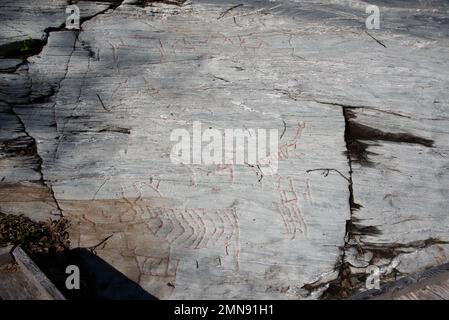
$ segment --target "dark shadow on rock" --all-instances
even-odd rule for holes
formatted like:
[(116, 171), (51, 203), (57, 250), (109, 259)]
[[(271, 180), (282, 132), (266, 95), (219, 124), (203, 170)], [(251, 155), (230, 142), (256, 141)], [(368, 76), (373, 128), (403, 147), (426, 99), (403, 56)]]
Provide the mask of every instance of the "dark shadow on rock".
[[(105, 300), (156, 300), (157, 298), (146, 291), (136, 283), (128, 278), (105, 261), (87, 249), (78, 248), (66, 251), (67, 252), (51, 255), (33, 256), (33, 259), (36, 263), (46, 275), (56, 286), (67, 299), (72, 300), (88, 299)], [(80, 271), (80, 289), (67, 290), (65, 283), (67, 278), (70, 274), (66, 274), (66, 268), (70, 265), (74, 265), (78, 267)]]
[(0, 58), (14, 58), (25, 59), (29, 57), (37, 54), (41, 52), (46, 42), (45, 40), (35, 39), (25, 39), (27, 40), (13, 42), (2, 45), (0, 45)]

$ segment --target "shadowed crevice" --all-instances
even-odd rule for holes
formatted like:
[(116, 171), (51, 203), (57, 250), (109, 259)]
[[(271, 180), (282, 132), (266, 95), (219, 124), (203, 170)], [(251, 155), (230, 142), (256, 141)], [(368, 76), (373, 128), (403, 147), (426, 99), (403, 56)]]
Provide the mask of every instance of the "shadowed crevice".
[(25, 59), (29, 57), (40, 53), (46, 44), (47, 40), (33, 39), (26, 39), (28, 40), (17, 41), (5, 44), (0, 46), (0, 58), (5, 58), (10, 59), (12, 58)]
[(387, 132), (365, 125), (355, 122), (356, 116), (350, 107), (343, 107), (343, 111), (346, 123), (345, 138), (347, 146), (347, 151), (352, 161), (364, 166), (371, 167), (375, 165), (369, 158), (370, 155), (375, 155), (377, 154), (368, 150), (370, 145), (377, 145), (374, 143), (367, 143), (367, 141), (383, 141), (399, 143), (416, 144), (428, 147), (433, 147), (434, 141), (430, 139), (423, 138), (409, 133), (397, 133)]
[(351, 134), (354, 139), (367, 140), (377, 140), (402, 143), (418, 144), (427, 147), (433, 147), (435, 141), (417, 136), (407, 133), (396, 133), (386, 132), (364, 125), (351, 121), (349, 122), (350, 130)]

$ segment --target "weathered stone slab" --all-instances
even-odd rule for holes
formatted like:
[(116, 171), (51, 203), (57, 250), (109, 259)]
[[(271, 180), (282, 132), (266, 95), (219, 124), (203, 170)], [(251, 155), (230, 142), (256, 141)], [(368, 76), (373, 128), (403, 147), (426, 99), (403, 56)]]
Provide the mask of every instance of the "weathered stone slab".
[[(44, 188), (37, 207), (29, 199), (31, 188), (21, 198), (0, 202), (0, 210), (15, 208), (39, 217), (62, 213), (74, 223), (71, 233), (74, 246), (92, 246), (111, 236), (96, 253), (158, 298), (295, 298), (318, 297), (332, 283), (342, 279), (341, 262), (348, 262), (351, 272), (362, 274), (371, 263), (383, 267), (383, 276), (395, 269), (407, 274), (447, 261), (447, 179), (448, 64), (448, 4), (436, 0), (431, 8), (417, 2), (373, 3), (381, 6), (383, 28), (367, 35), (364, 24), (366, 3), (362, 1), (277, 1), (244, 1), (235, 8), (217, 1), (196, 1), (179, 6), (163, 4), (140, 6), (127, 2), (103, 12), (106, 4), (82, 3), (93, 13), (102, 13), (84, 21), (81, 32), (66, 31), (50, 32), (43, 50), (14, 72), (0, 73), (2, 111), (0, 140), (5, 151), (16, 156), (0, 158), (0, 170), (5, 196), (32, 183)], [(278, 129), (280, 141), (278, 174), (271, 176), (250, 165), (181, 165), (170, 162), (171, 133), (178, 128), (192, 132), (193, 123), (199, 121), (204, 129)], [(10, 140), (24, 139), (34, 146), (35, 153), (20, 156), (6, 143)], [(28, 35), (29, 26), (42, 33), (40, 22), (30, 21), (17, 27)], [(25, 38), (10, 34), (5, 39)]]
[(94, 15), (108, 8), (110, 3), (106, 1), (100, 1), (96, 2), (90, 1), (45, 0), (39, 0), (38, 4), (27, 0), (4, 0), (2, 2), (0, 42), (0, 46), (9, 43), (31, 39), (45, 39), (47, 30), (57, 29), (64, 25), (69, 14), (66, 13), (66, 9), (70, 2), (75, 2), (79, 8), (81, 16), (85, 17)]

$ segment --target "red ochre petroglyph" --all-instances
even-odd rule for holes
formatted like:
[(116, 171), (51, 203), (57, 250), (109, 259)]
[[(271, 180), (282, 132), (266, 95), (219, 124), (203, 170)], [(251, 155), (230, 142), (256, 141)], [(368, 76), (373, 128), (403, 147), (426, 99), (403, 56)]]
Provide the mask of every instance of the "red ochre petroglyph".
[(289, 177), (287, 186), (281, 186), (281, 182), (282, 178), (279, 178), (279, 184), (278, 189), (280, 197), (280, 202), (277, 202), (276, 204), (280, 212), (287, 234), (292, 240), (296, 238), (298, 232), (299, 233), (306, 237), (307, 231), (307, 226), (299, 206), (299, 198), (298, 194), (295, 190), (293, 180)]
[(234, 209), (212, 209), (196, 208), (188, 209), (166, 208), (155, 208), (147, 207), (146, 212), (143, 216), (151, 233), (156, 237), (165, 241), (171, 245), (179, 248), (200, 249), (215, 244), (222, 240), (227, 247), (233, 238), (238, 236), (238, 219)]

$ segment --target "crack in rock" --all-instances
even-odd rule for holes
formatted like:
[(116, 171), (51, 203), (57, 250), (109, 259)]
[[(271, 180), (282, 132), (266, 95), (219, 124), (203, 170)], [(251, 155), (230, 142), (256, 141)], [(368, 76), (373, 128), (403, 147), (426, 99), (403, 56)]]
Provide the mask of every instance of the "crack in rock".
[(341, 107), (345, 123), (345, 131), (344, 135), (347, 149), (346, 155), (347, 155), (349, 170), (349, 177), (345, 177), (348, 182), (349, 194), (350, 218), (346, 223), (345, 240), (340, 258), (339, 258), (335, 268), (338, 272), (337, 279), (327, 282), (318, 281), (311, 284), (307, 284), (302, 287), (310, 293), (325, 288), (322, 298), (331, 298), (335, 297), (346, 298), (359, 287), (366, 275), (354, 275), (351, 270), (352, 265), (346, 261), (347, 259), (346, 254), (347, 250), (354, 247), (360, 252), (370, 251), (374, 256), (371, 261), (382, 258), (394, 259), (402, 252), (401, 249), (408, 248), (424, 248), (431, 245), (444, 243), (436, 239), (429, 239), (408, 244), (396, 244), (384, 245), (376, 247), (365, 243), (360, 243), (357, 236), (364, 235), (378, 235), (382, 232), (375, 226), (365, 226), (358, 223), (358, 219), (354, 216), (354, 211), (358, 210), (364, 206), (355, 202), (354, 195), (353, 171), (352, 164), (355, 161), (363, 165), (373, 165), (368, 158), (369, 151), (366, 151), (369, 145), (359, 140), (368, 140), (419, 144), (428, 147), (432, 147), (434, 142), (431, 140), (405, 133), (394, 133), (386, 132), (357, 123), (353, 120), (357, 117), (351, 110), (353, 106), (349, 107), (338, 104), (334, 104)]
[[(40, 54), (48, 42), (51, 33), (56, 32), (65, 31), (65, 22), (57, 27), (49, 27), (44, 30), (45, 36), (41, 39), (30, 39), (8, 43), (0, 46), (0, 58), (18, 58), (27, 63), (27, 58)], [(22, 148), (20, 152), (25, 152), (36, 157), (37, 161), (37, 166), (36, 170), (40, 176), (39, 182), (48, 189), (61, 217), (63, 216), (63, 212), (57, 200), (51, 184), (45, 179), (42, 168), (43, 164), (43, 158), (38, 154), (37, 142), (33, 136), (27, 131), (25, 123), (20, 116), (15, 110), (13, 104), (9, 104), (11, 112), (17, 119), (23, 131), (27, 138), (26, 145), (26, 151)], [(30, 87), (29, 98), (29, 104), (48, 102), (53, 96), (59, 92), (62, 83), (67, 75), (72, 55), (74, 53), (81, 29), (73, 31), (76, 36), (74, 41), (72, 50), (68, 58), (64, 75), (58, 83), (57, 88), (51, 87), (49, 93), (45, 94), (40, 94), (33, 98), (32, 86)], [(84, 22), (88, 21), (99, 15), (104, 13), (110, 9), (114, 10), (125, 1), (121, 1), (107, 1), (111, 4), (105, 9), (100, 11), (93, 15), (86, 17), (80, 18), (80, 29)], [(55, 111), (56, 101), (53, 105), (55, 125), (57, 123)], [(7, 150), (7, 154), (13, 152), (12, 150)], [(24, 141), (16, 141), (23, 145)], [(7, 147), (9, 143), (2, 143)], [(89, 47), (82, 46), (88, 50)], [(72, 4), (73, 0), (68, 3)], [(16, 149), (18, 147), (16, 142)]]
[(13, 106), (10, 106), (11, 113), (14, 114), (21, 126), (23, 133), (31, 140), (31, 144), (27, 145), (31, 153), (37, 158), (37, 162), (38, 166), (37, 166), (36, 170), (40, 175), (40, 183), (44, 186), (46, 186), (51, 195), (51, 196), (54, 201), (58, 211), (61, 217), (63, 216), (63, 211), (60, 206), (55, 196), (54, 191), (50, 183), (46, 181), (42, 170), (43, 160), (39, 154), (37, 148), (37, 143), (34, 137), (31, 136), (26, 129), (26, 127), (20, 116), (16, 113)]
[(434, 141), (405, 133), (394, 133), (386, 132), (357, 123), (352, 120), (356, 118), (352, 111), (353, 107), (346, 107), (341, 105), (346, 126), (345, 133), (349, 169), (348, 187), (349, 185), (350, 218), (346, 223), (345, 243), (340, 257), (335, 268), (338, 272), (337, 279), (326, 282), (318, 281), (302, 287), (310, 293), (325, 289), (320, 297), (325, 299), (348, 298), (363, 286), (367, 276), (365, 272), (357, 273), (353, 272), (354, 265), (348, 262), (347, 255), (348, 250), (353, 249), (360, 254), (370, 254), (370, 259), (368, 265), (376, 265), (385, 258), (390, 261), (389, 266), (383, 266), (381, 274), (384, 282), (395, 280), (400, 273), (395, 268), (395, 264), (399, 263), (396, 259), (401, 253), (405, 253), (407, 249), (413, 249), (420, 250), (438, 244), (447, 244), (448, 242), (432, 238), (402, 244), (398, 243), (377, 245), (368, 243), (361, 243), (358, 236), (363, 235), (377, 235), (382, 232), (375, 226), (364, 226), (357, 223), (358, 219), (352, 214), (363, 206), (354, 202), (354, 194), (352, 174), (352, 164), (354, 160), (362, 164), (373, 165), (368, 159), (367, 145), (358, 140), (377, 140), (394, 142), (418, 144), (432, 148)]

